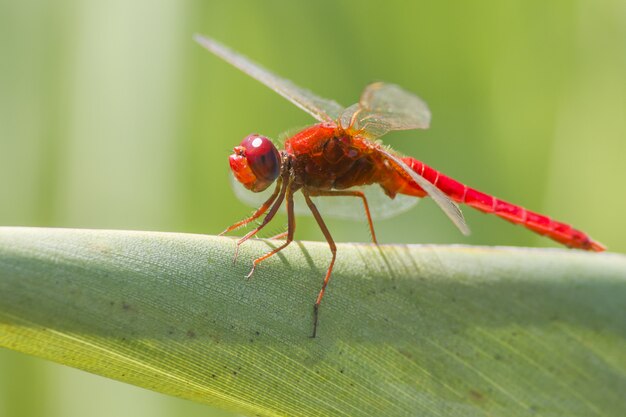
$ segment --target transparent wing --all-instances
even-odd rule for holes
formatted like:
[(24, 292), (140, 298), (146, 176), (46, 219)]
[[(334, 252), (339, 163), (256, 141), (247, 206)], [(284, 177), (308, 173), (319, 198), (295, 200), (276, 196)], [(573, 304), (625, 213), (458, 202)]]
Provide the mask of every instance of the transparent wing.
[(270, 88), (288, 100), (320, 121), (328, 122), (335, 121), (342, 112), (344, 108), (334, 101), (322, 98), (307, 90), (299, 87), (290, 81), (274, 74), (266, 69), (218, 42), (212, 39), (197, 34), (193, 37), (198, 43), (208, 50), (231, 64), (242, 71)]
[[(421, 199), (403, 195), (398, 195), (393, 199), (388, 198), (377, 184), (364, 187), (354, 187), (350, 189), (364, 192), (366, 196), (372, 217), (375, 221), (392, 217), (408, 210), (415, 206)], [(366, 221), (366, 216), (361, 198), (342, 196), (318, 196), (313, 198), (317, 207), (324, 217), (328, 217), (360, 221)], [(273, 186), (258, 194), (246, 189), (231, 175), (231, 184), (236, 195), (244, 203), (256, 209), (272, 194)], [(297, 215), (312, 215), (299, 191), (295, 196), (294, 207)]]
[(359, 102), (345, 109), (341, 116), (341, 125), (345, 128), (349, 127), (367, 137), (372, 138), (377, 138), (390, 131), (399, 130), (424, 129), (429, 128), (431, 115), (426, 103), (415, 95), (394, 84), (378, 82), (367, 86), (361, 96)]
[(399, 169), (399, 173), (406, 177), (407, 176), (421, 187), (438, 205), (464, 235), (469, 235), (470, 231), (465, 221), (462, 213), (458, 205), (449, 198), (431, 183), (411, 169), (398, 157), (381, 148), (378, 150), (385, 155), (389, 161)]

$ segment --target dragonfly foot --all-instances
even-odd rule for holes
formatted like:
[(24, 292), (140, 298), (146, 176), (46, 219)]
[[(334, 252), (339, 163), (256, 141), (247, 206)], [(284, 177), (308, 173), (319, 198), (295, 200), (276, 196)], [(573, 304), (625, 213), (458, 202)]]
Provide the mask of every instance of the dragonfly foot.
[(236, 248), (235, 253), (233, 259), (233, 264), (234, 266), (238, 257), (239, 250), (240, 244), (238, 241), (236, 244)]
[(250, 280), (254, 272), (256, 267), (256, 263), (253, 263), (253, 266), (249, 273), (246, 275), (246, 279)]

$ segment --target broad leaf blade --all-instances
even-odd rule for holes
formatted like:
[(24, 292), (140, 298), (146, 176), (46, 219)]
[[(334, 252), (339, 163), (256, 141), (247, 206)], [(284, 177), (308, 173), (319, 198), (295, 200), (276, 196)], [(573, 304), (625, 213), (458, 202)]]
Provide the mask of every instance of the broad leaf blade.
[(252, 259), (270, 248), (271, 242), (257, 241), (244, 245), (237, 265), (232, 264), (234, 241), (208, 236), (139, 232), (4, 228), (0, 230), (0, 345), (165, 393), (244, 412), (251, 415), (422, 415), (431, 416), (622, 415), (626, 414), (626, 259), (621, 255), (584, 253), (579, 251), (423, 246), (340, 245), (336, 270), (321, 310), (318, 337), (311, 340), (312, 306), (330, 255), (325, 244), (299, 243), (261, 265), (251, 281), (244, 280)]

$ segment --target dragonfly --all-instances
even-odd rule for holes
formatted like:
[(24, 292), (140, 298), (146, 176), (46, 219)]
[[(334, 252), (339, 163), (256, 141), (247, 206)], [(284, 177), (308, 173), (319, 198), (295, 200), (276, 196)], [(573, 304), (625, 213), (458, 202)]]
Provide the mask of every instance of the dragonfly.
[(251, 277), (258, 265), (287, 247), (294, 240), (295, 228), (294, 195), (300, 192), (327, 241), (332, 256), (313, 308), (313, 338), (317, 332), (320, 305), (331, 277), (337, 254), (337, 247), (319, 211), (310, 197), (353, 197), (361, 200), (373, 243), (378, 244), (364, 187), (378, 186), (391, 201), (400, 196), (408, 196), (417, 198), (430, 197), (464, 235), (470, 233), (458, 204), (464, 204), (480, 211), (492, 214), (572, 248), (600, 252), (607, 248), (585, 233), (569, 225), (474, 189), (411, 157), (405, 157), (381, 143), (378, 139), (389, 132), (416, 129), (428, 129), (431, 117), (430, 110), (423, 100), (393, 83), (377, 82), (367, 85), (354, 105), (345, 107), (332, 100), (320, 97), (284, 78), (278, 76), (263, 67), (215, 40), (201, 35), (195, 35), (194, 39), (209, 51), (273, 90), (319, 121), (288, 137), (280, 151), (269, 138), (258, 134), (247, 135), (229, 157), (230, 168), (236, 180), (248, 190), (259, 194), (275, 183), (273, 191), (251, 216), (235, 223), (220, 233), (224, 234), (245, 226), (265, 215), (260, 223), (237, 241), (237, 247), (260, 232), (273, 218), (285, 202), (287, 215), (287, 231), (274, 238), (285, 238), (284, 243), (255, 259), (247, 278)]

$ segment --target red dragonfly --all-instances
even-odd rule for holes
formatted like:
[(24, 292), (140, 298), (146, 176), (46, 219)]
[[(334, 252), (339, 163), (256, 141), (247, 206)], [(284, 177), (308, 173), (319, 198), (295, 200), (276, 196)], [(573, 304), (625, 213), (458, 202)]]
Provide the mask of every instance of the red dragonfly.
[(314, 319), (313, 338), (316, 334), (319, 307), (328, 284), (336, 257), (336, 246), (311, 196), (348, 196), (362, 199), (373, 242), (377, 243), (367, 198), (359, 187), (377, 184), (391, 200), (400, 194), (415, 197), (431, 197), (462, 233), (468, 235), (469, 231), (457, 203), (462, 203), (486, 213), (491, 213), (572, 248), (595, 251), (606, 250), (602, 244), (593, 240), (586, 234), (568, 225), (478, 191), (455, 180), (411, 157), (404, 157), (379, 143), (376, 139), (391, 131), (429, 128), (430, 112), (424, 101), (394, 84), (378, 82), (366, 86), (357, 103), (345, 108), (334, 101), (322, 98), (280, 77), (212, 39), (196, 35), (195, 40), (208, 50), (275, 91), (319, 121), (288, 138), (280, 152), (268, 137), (255, 134), (249, 135), (236, 147), (229, 159), (231, 169), (237, 181), (250, 191), (261, 192), (276, 182), (273, 193), (251, 216), (228, 227), (222, 234), (232, 231), (246, 225), (267, 213), (260, 224), (236, 242), (238, 246), (255, 235), (269, 223), (286, 200), (288, 230), (275, 238), (286, 238), (284, 243), (253, 261), (250, 277), (259, 263), (279, 252), (293, 242), (295, 229), (294, 194), (299, 190), (329, 244), (332, 255), (321, 289), (314, 305)]

